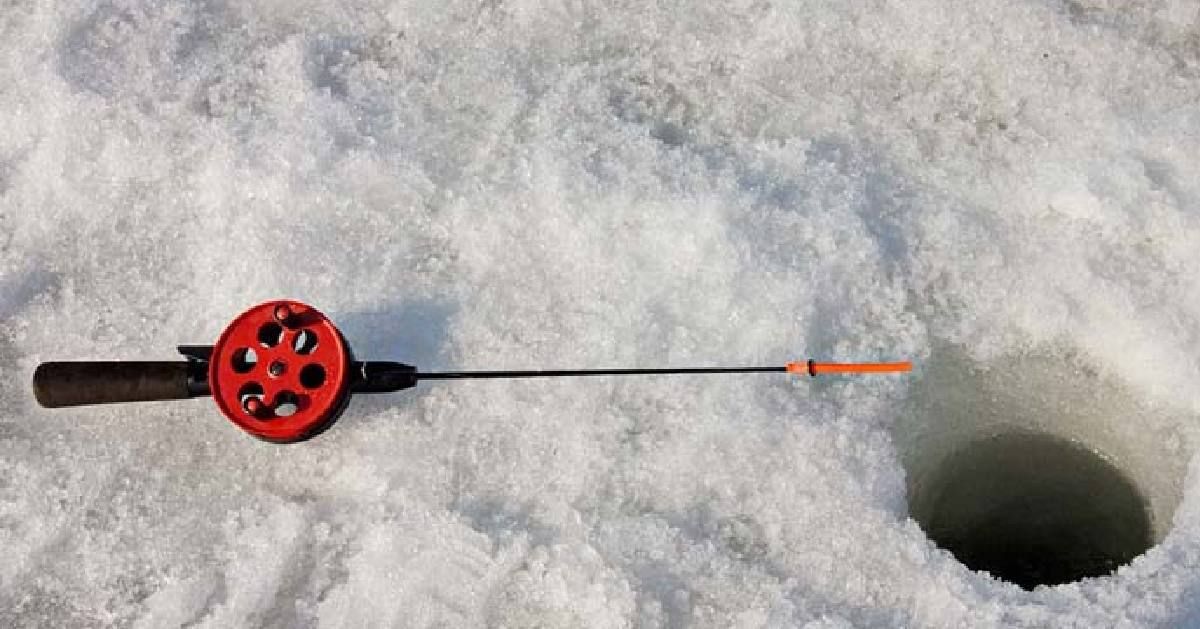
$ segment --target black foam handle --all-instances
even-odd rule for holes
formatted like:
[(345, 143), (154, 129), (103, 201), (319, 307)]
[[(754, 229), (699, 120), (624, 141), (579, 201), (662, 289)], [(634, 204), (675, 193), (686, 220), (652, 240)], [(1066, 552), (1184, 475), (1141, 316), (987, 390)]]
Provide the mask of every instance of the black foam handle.
[(52, 408), (94, 404), (184, 399), (190, 397), (189, 384), (189, 364), (184, 362), (122, 361), (98, 361), (94, 362), (49, 362), (40, 364), (33, 374), (33, 388), (35, 397), (43, 407)]

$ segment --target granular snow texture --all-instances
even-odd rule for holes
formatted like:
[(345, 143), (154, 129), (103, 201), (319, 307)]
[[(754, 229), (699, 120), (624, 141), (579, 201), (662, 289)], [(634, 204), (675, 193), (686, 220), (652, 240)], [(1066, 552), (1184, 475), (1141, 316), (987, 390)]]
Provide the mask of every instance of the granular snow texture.
[[(1194, 0), (806, 1), (655, 2), (552, 0), (394, 2), (121, 0), (47, 3), (7, 0), (0, 11), (0, 626), (179, 627), (779, 627), (1200, 626), (1200, 461), (1193, 460), (1200, 377), (1200, 11)], [(1181, 420), (1143, 431), (1136, 446), (1173, 471), (1147, 493), (1177, 496), (1156, 546), (1110, 576), (1028, 591), (970, 570), (933, 545), (908, 515), (897, 417), (942, 346), (985, 368), (1005, 368), (1027, 353), (1061, 355), (1138, 405)], [(337, 321), (360, 357), (407, 361), (426, 369), (768, 365), (799, 359), (916, 359), (914, 375), (808, 380), (781, 375), (430, 383), (399, 395), (356, 399), (339, 423), (314, 441), (281, 447), (247, 437), (202, 400), (42, 411), (28, 385), (37, 362), (68, 359), (172, 360), (175, 343), (212, 343), (228, 320), (255, 303), (280, 296), (309, 301)], [(1059, 399), (1035, 381), (1029, 396)]]

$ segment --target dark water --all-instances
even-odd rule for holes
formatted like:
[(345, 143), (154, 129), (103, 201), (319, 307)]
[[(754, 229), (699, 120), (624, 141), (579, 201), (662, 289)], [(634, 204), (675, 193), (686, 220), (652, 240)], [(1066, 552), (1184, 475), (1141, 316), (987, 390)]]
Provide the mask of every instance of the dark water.
[(1076, 443), (1045, 435), (1019, 433), (984, 439), (970, 444), (951, 455), (927, 478), (909, 488), (910, 513), (933, 541), (971, 569), (982, 570), (1027, 589), (1108, 574), (1147, 550), (1153, 542), (1147, 502), (1130, 480), (1110, 462)]

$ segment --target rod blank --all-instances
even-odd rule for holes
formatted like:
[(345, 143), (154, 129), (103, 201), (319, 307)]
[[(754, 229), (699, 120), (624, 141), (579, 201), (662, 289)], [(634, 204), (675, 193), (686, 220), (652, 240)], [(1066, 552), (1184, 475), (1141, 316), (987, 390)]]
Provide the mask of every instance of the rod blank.
[(425, 380), (475, 379), (525, 378), (552, 377), (599, 376), (626, 375), (661, 375), (684, 374), (787, 372), (787, 367), (724, 367), (718, 368), (652, 369), (610, 369), (588, 370), (544, 370), (433, 372), (415, 374), (418, 379)]
[(835, 373), (886, 373), (911, 371), (912, 363), (908, 361), (885, 363), (820, 363), (810, 360), (806, 362), (794, 362), (781, 367), (729, 367), (662, 369), (608, 369), (586, 370), (536, 370), (438, 372), (418, 373), (414, 374), (418, 380), (482, 379), (557, 377), (631, 375), (713, 374), (718, 373), (807, 373), (812, 376)]

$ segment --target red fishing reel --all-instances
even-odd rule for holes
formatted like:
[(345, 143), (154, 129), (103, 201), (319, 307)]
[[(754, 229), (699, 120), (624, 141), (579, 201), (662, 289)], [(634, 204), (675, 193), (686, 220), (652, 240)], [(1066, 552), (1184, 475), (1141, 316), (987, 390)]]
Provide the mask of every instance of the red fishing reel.
[(322, 431), (335, 421), (350, 399), (351, 353), (340, 332), (330, 320), (315, 308), (296, 301), (273, 301), (261, 304), (241, 314), (228, 325), (213, 348), (209, 359), (207, 379), (216, 404), (223, 414), (245, 431), (262, 439), (275, 442), (291, 442), (306, 439)]
[(416, 385), (416, 368), (402, 363), (383, 361), (355, 362), (341, 331), (323, 314), (309, 305), (293, 300), (274, 300), (257, 305), (236, 317), (223, 331), (215, 345), (183, 345), (176, 348), (188, 361), (82, 361), (42, 363), (34, 372), (33, 391), (40, 404), (46, 408), (139, 401), (171, 400), (212, 395), (221, 413), (246, 432), (261, 439), (278, 443), (291, 443), (314, 437), (335, 422), (347, 405), (352, 393), (378, 393), (396, 391)]

